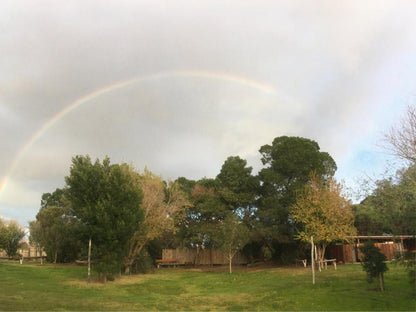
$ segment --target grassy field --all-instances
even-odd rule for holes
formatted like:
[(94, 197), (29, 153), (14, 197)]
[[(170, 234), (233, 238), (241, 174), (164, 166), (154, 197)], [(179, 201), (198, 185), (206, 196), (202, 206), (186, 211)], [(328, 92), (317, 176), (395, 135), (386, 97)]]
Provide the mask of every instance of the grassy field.
[(374, 290), (375, 285), (369, 285), (365, 279), (365, 274), (360, 265), (340, 265), (337, 271), (332, 268), (317, 274), (315, 286), (311, 284), (310, 268), (297, 267), (272, 268), (253, 270), (240, 270), (232, 274), (219, 270), (177, 269), (161, 269), (150, 274), (131, 276), (124, 276), (106, 284), (94, 283), (86, 285), (86, 267), (21, 264), (0, 261), (0, 311), (15, 310), (164, 310), (245, 310), (257, 311), (284, 310), (369, 310), (373, 311), (388, 310), (416, 311), (415, 289), (410, 288), (405, 270), (399, 265), (390, 265), (385, 277), (386, 290), (383, 294)]

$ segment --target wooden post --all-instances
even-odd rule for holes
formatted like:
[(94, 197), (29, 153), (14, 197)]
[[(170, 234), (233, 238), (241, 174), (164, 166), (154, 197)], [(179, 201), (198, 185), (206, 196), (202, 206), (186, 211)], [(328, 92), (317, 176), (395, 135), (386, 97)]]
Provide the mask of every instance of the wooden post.
[(91, 259), (91, 237), (89, 240), (88, 256), (88, 284), (90, 284), (90, 275)]
[(403, 261), (404, 259), (404, 240), (402, 236), (400, 239), (400, 247), (399, 245), (400, 251), (400, 256)]
[(314, 247), (313, 238), (311, 235), (311, 259), (312, 275), (312, 281), (314, 285), (315, 283), (315, 270), (314, 265), (315, 267), (314, 256)]

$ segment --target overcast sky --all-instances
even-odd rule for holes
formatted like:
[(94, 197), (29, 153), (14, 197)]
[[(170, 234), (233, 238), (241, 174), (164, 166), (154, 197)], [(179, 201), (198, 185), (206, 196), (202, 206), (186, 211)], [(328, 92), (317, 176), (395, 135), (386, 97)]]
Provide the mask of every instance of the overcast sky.
[(73, 155), (88, 154), (94, 159), (108, 155), (113, 163), (128, 162), (141, 171), (145, 166), (167, 179), (182, 176), (194, 179), (216, 176), (227, 156), (237, 155), (246, 159), (255, 172), (261, 168), (259, 148), (281, 135), (308, 137), (318, 142), (322, 150), (330, 153), (338, 165), (337, 179), (345, 179), (347, 186), (357, 187), (356, 180), (368, 175), (378, 177), (386, 167), (386, 156), (377, 146), (384, 132), (397, 123), (408, 105), (416, 104), (416, 1), (258, 1), (157, 1), (69, 1), (1, 0), (0, 9), (0, 217), (15, 219), (24, 226), (36, 217), (42, 194), (63, 186)]

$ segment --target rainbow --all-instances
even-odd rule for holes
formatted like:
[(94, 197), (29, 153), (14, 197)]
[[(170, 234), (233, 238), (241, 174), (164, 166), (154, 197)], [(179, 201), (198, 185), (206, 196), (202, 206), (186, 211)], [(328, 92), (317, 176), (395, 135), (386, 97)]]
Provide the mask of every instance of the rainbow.
[(8, 181), (21, 160), (26, 153), (41, 136), (66, 115), (72, 111), (94, 99), (109, 93), (140, 82), (176, 77), (191, 78), (201, 78), (219, 80), (235, 83), (259, 90), (269, 94), (276, 95), (277, 91), (270, 85), (252, 80), (239, 76), (223, 73), (204, 71), (167, 71), (154, 74), (137, 77), (112, 84), (96, 90), (78, 99), (56, 114), (40, 127), (36, 133), (31, 137), (17, 153), (7, 171), (6, 175), (2, 180), (0, 186), (0, 198), (5, 189)]

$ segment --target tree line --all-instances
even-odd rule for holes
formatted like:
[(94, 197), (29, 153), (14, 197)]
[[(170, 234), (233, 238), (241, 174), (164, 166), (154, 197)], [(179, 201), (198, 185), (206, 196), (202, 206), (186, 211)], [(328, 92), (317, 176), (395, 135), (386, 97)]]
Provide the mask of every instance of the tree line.
[[(88, 239), (92, 241), (92, 258), (95, 270), (104, 277), (123, 271), (127, 273), (138, 270), (151, 258), (160, 257), (161, 248), (187, 247), (199, 250), (206, 248), (222, 249), (231, 263), (233, 257), (238, 250), (245, 254), (249, 261), (263, 261), (290, 262), (304, 253), (303, 242), (312, 234), (322, 249), (321, 256), (323, 257), (326, 245), (333, 240), (341, 240), (347, 235), (355, 233), (350, 202), (343, 197), (341, 185), (335, 181), (336, 163), (329, 154), (321, 151), (317, 142), (306, 138), (281, 136), (274, 139), (272, 144), (261, 146), (260, 151), (263, 168), (255, 176), (245, 160), (238, 156), (227, 157), (217, 177), (192, 180), (182, 177), (172, 181), (165, 181), (159, 176), (146, 169), (141, 174), (127, 164), (111, 164), (109, 158), (92, 161), (89, 156), (74, 156), (69, 175), (65, 179), (65, 187), (43, 195), (40, 208), (35, 221), (30, 222), (30, 241), (44, 248), (51, 262), (67, 262), (86, 257)], [(313, 199), (319, 196), (319, 203)], [(324, 223), (328, 228), (322, 230)]]
[(165, 181), (159, 176), (146, 169), (141, 174), (128, 164), (111, 164), (109, 158), (92, 161), (89, 156), (74, 156), (69, 175), (65, 179), (65, 187), (43, 195), (40, 208), (35, 221), (30, 222), (30, 241), (45, 250), (51, 262), (69, 262), (87, 257), (87, 242), (91, 238), (93, 267), (103, 278), (122, 272), (128, 273), (144, 269), (154, 259), (160, 257), (162, 248), (186, 247), (195, 249), (210, 248), (222, 249), (230, 261), (237, 251), (241, 251), (249, 261), (269, 261), (288, 263), (307, 254), (306, 243), (312, 235), (319, 248), (319, 257), (324, 257), (326, 246), (332, 242), (345, 240), (347, 236), (357, 234), (415, 234), (415, 164), (411, 161), (399, 172), (397, 178), (377, 181), (377, 187), (360, 204), (354, 205), (345, 198), (343, 186), (333, 178), (337, 168), (335, 161), (328, 153), (321, 151), (317, 142), (306, 138), (282, 136), (274, 139), (272, 143), (259, 148), (263, 168), (255, 175), (245, 160), (238, 156), (229, 156), (216, 177), (193, 180), (181, 177), (173, 181)]

